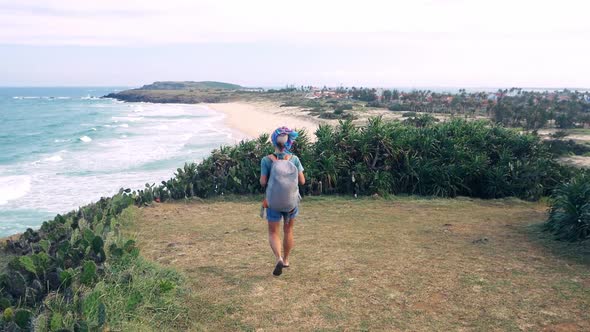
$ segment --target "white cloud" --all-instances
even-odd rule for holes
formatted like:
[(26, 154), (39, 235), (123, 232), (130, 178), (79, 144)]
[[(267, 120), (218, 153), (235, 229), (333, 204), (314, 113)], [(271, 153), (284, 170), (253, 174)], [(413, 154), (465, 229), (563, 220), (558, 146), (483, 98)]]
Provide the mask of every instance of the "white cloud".
[(325, 34), (314, 38), (311, 33), (370, 33), (375, 32), (388, 33), (391, 39), (402, 33), (432, 34), (436, 37), (476, 39), (497, 34), (513, 36), (548, 33), (581, 34), (590, 32), (590, 21), (585, 18), (589, 8), (585, 1), (564, 0), (557, 3), (553, 1), (509, 1), (505, 0), (489, 1), (430, 0), (412, 1), (316, 1), (309, 0), (289, 1), (263, 0), (241, 1), (191, 1), (187, 0), (147, 1), (124, 1), (106, 0), (98, 1), (56, 0), (42, 1), (22, 0), (16, 3), (9, 0), (0, 0), (0, 44), (92, 44), (135, 45), (181, 43), (274, 41), (324, 40)]
[[(155, 47), (167, 45), (205, 45), (218, 44), (237, 45), (284, 45), (285, 49), (298, 48), (308, 50), (317, 58), (323, 51), (333, 58), (346, 53), (357, 55), (316, 64), (312, 57), (294, 66), (276, 64), (273, 70), (285, 75), (284, 79), (303, 83), (315, 79), (333, 83), (386, 85), (392, 82), (406, 82), (410, 85), (446, 84), (451, 85), (545, 85), (590, 86), (590, 70), (586, 58), (590, 51), (590, 22), (587, 18), (590, 2), (582, 0), (539, 1), (529, 0), (393, 0), (389, 1), (365, 0), (360, 1), (306, 0), (290, 1), (268, 0), (231, 1), (199, 0), (134, 1), (122, 0), (82, 1), (77, 0), (0, 0), (0, 45), (41, 45), (110, 46), (115, 50), (137, 47)], [(268, 60), (264, 63), (252, 62), (262, 72), (268, 65)], [(276, 74), (268, 73), (268, 81), (279, 82)], [(210, 69), (222, 73), (227, 64)], [(259, 57), (254, 49), (252, 57)], [(153, 75), (162, 75), (168, 72), (164, 71)]]

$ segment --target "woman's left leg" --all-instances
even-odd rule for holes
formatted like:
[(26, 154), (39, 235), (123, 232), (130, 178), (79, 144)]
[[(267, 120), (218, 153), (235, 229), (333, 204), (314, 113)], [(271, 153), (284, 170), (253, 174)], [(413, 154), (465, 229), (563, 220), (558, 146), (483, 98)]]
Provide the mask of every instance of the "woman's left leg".
[(289, 255), (292, 248), (293, 248), (294, 242), (293, 229), (295, 220), (294, 218), (289, 220), (289, 221), (284, 223), (283, 230), (284, 230), (283, 247), (284, 254), (283, 259), (283, 263), (285, 266), (289, 266)]

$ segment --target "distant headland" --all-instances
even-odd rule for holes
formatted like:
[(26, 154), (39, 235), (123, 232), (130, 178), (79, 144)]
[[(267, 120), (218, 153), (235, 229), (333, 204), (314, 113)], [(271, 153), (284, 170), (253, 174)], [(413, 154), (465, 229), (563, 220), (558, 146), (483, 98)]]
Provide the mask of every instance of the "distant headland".
[(148, 84), (136, 89), (132, 89), (109, 94), (103, 97), (130, 102), (176, 103), (185, 103), (189, 104), (200, 103), (214, 103), (231, 101), (235, 99), (236, 94), (252, 92), (260, 92), (265, 90), (258, 88), (245, 88), (239, 85), (229, 83), (210, 81), (202, 81), (198, 82), (190, 81), (157, 81), (151, 84)]

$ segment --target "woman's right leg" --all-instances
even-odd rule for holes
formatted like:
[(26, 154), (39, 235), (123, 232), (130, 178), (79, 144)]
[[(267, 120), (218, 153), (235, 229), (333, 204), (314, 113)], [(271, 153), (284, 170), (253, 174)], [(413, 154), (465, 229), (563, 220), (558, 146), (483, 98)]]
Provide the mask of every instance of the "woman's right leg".
[(269, 243), (277, 262), (282, 261), (281, 250), (280, 227), (281, 224), (280, 221), (274, 222), (269, 220), (268, 225), (268, 235)]

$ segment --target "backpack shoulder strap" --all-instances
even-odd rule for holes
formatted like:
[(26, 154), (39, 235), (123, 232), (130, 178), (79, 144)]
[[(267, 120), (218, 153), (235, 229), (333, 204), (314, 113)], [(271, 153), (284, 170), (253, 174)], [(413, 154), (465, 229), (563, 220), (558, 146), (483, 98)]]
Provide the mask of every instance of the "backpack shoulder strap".
[[(269, 154), (268, 157), (271, 161), (275, 162), (275, 161), (279, 160), (277, 156), (274, 154)], [(293, 155), (287, 154), (285, 154), (282, 160), (290, 160), (292, 156)]]

